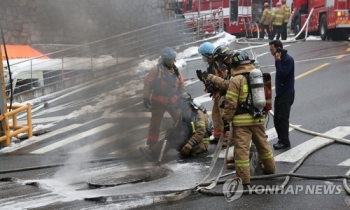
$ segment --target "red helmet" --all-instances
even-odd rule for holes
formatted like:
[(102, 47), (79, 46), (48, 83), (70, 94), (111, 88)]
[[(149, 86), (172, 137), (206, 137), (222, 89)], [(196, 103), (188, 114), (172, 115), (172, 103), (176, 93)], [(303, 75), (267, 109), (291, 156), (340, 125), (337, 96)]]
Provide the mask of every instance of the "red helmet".
[(269, 5), (268, 1), (267, 3), (266, 1), (264, 4), (264, 7), (268, 7)]
[(276, 5), (278, 7), (280, 7), (282, 5), (281, 2), (277, 2)]

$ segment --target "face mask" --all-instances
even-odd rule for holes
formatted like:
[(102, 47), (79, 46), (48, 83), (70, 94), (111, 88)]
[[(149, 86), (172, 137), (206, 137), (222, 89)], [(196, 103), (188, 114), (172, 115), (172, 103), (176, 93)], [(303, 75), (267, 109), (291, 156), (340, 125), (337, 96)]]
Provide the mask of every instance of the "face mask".
[(167, 61), (166, 59), (164, 63), (167, 67), (172, 68), (174, 66), (175, 62), (175, 60), (173, 59), (167, 59)]
[(205, 62), (208, 62), (208, 57), (202, 56), (202, 60)]

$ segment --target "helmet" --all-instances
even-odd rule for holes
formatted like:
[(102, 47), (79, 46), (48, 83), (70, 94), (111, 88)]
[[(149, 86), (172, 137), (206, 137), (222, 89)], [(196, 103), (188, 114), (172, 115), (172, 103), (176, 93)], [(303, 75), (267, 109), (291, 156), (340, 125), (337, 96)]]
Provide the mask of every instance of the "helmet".
[(236, 51), (232, 57), (232, 64), (235, 68), (236, 67), (240, 65), (252, 63), (252, 62), (249, 57), (248, 53), (244, 51), (243, 51), (240, 50)]
[(198, 49), (199, 54), (203, 55), (204, 56), (209, 56), (213, 55), (215, 48), (215, 47), (212, 43), (208, 42), (205, 42), (201, 44)]
[(180, 99), (187, 101), (191, 101), (192, 100), (191, 95), (187, 92), (183, 92), (180, 97)]
[(214, 50), (213, 57), (215, 61), (219, 60), (224, 61), (231, 53), (232, 55), (232, 49), (231, 51), (228, 47), (224, 47), (220, 46), (218, 47)]
[(174, 59), (176, 58), (176, 54), (174, 50), (173, 49), (169, 47), (165, 47), (162, 51), (161, 54), (161, 58), (164, 59)]
[(282, 5), (281, 2), (277, 2), (276, 5), (277, 7), (278, 5), (278, 7)]
[(264, 4), (264, 7), (268, 7), (269, 5), (268, 1), (267, 3), (266, 1)]

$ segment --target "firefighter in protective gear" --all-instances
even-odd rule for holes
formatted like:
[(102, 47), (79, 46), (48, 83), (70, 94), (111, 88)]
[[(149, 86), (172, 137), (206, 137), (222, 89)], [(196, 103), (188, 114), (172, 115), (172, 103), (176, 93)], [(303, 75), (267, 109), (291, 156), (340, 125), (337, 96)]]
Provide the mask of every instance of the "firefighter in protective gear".
[(262, 25), (261, 39), (264, 39), (265, 31), (266, 30), (268, 37), (269, 40), (271, 36), (270, 29), (271, 17), (271, 13), (272, 15), (269, 5), (269, 3), (265, 2), (264, 5), (265, 10), (264, 8), (263, 14), (261, 18), (260, 22)]
[[(220, 88), (219, 88), (211, 83), (210, 82), (207, 86), (212, 89), (210, 92), (210, 96), (212, 99), (214, 103), (213, 102), (212, 113), (212, 118), (214, 127), (214, 131), (213, 134), (214, 138), (211, 142), (215, 144), (217, 143), (223, 131), (222, 113), (223, 109), (219, 107), (223, 102), (224, 101), (224, 97), (220, 95)], [(218, 69), (216, 65), (216, 62), (214, 62), (213, 57), (215, 47), (212, 43), (208, 42), (205, 42), (199, 46), (198, 51), (202, 56), (204, 61), (208, 63), (209, 67), (207, 68), (207, 72), (223, 78), (226, 74)], [(226, 52), (230, 53), (230, 50)], [(207, 87), (205, 88), (208, 89)]]
[(247, 53), (243, 51), (238, 51), (233, 55), (232, 62), (234, 69), (233, 74), (230, 80), (226, 81), (213, 75), (206, 73), (204, 73), (203, 77), (210, 81), (214, 81), (224, 83), (228, 83), (229, 87), (225, 99), (225, 105), (223, 119), (226, 124), (231, 122), (233, 127), (233, 135), (235, 152), (234, 155), (236, 174), (242, 179), (243, 184), (250, 184), (250, 175), (249, 154), (251, 139), (256, 147), (262, 164), (261, 166), (265, 173), (270, 174), (275, 173), (276, 168), (273, 153), (266, 137), (264, 124), (265, 120), (265, 116), (254, 118), (249, 110), (242, 108), (241, 104), (246, 103), (249, 91), (248, 83), (247, 80), (243, 74), (248, 74), (255, 69), (254, 65), (251, 62)]
[[(171, 149), (175, 149), (185, 156), (195, 156), (204, 152), (206, 152), (209, 144), (209, 140), (211, 133), (211, 128), (208, 116), (204, 107), (200, 104), (195, 103), (189, 94), (185, 91), (179, 99), (177, 105), (181, 110), (180, 114), (172, 128), (167, 131), (166, 138), (167, 142), (164, 150), (164, 154)], [(140, 147), (139, 149), (141, 153), (145, 156), (146, 160), (152, 162), (156, 161), (160, 154), (164, 141), (163, 139), (151, 147)]]
[[(223, 86), (214, 84), (219, 88), (219, 90), (214, 97), (215, 98), (213, 106), (212, 115), (214, 126), (214, 140), (217, 142), (224, 131), (224, 125), (222, 119), (223, 109), (223, 105), (225, 98), (226, 91), (228, 87), (229, 86)], [(213, 58), (214, 60), (217, 64), (219, 70), (214, 75), (227, 80), (230, 78), (232, 65), (231, 67), (231, 58), (233, 54), (233, 51), (227, 47), (218, 46), (214, 51), (213, 54)], [(225, 136), (226, 138), (222, 146), (225, 147), (227, 146), (229, 131), (225, 131)]]
[(176, 55), (173, 49), (169, 47), (165, 47), (161, 53), (161, 57), (158, 64), (155, 67), (151, 68), (149, 72), (145, 78), (144, 84), (143, 95), (144, 105), (147, 109), (150, 107), (152, 115), (150, 121), (149, 130), (147, 140), (147, 145), (151, 146), (158, 142), (159, 135), (161, 123), (164, 113), (167, 111), (175, 121), (178, 116), (180, 111), (181, 110), (176, 109), (176, 105), (178, 98), (182, 92), (185, 92), (184, 80), (179, 69), (175, 65), (175, 61)]
[(270, 40), (273, 40), (277, 31), (277, 35), (276, 39), (279, 40), (282, 30), (282, 25), (284, 22), (284, 11), (281, 6), (282, 5), (281, 2), (277, 2), (276, 4), (276, 8), (272, 14), (271, 23), (273, 26), (273, 30), (271, 35)]
[(289, 8), (286, 4), (286, 0), (282, 0), (282, 4), (281, 8), (283, 9), (284, 13), (284, 21), (282, 25), (281, 34), (282, 40), (286, 40), (287, 38), (287, 27), (289, 20), (291, 11), (290, 13), (290, 6)]

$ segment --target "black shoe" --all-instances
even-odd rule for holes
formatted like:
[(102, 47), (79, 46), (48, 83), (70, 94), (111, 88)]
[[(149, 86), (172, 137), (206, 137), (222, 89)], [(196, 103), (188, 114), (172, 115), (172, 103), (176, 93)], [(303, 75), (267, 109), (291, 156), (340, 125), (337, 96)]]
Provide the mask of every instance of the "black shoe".
[(275, 150), (276, 148), (276, 150), (290, 147), (291, 146), (286, 144), (280, 143), (275, 144), (273, 146)]

